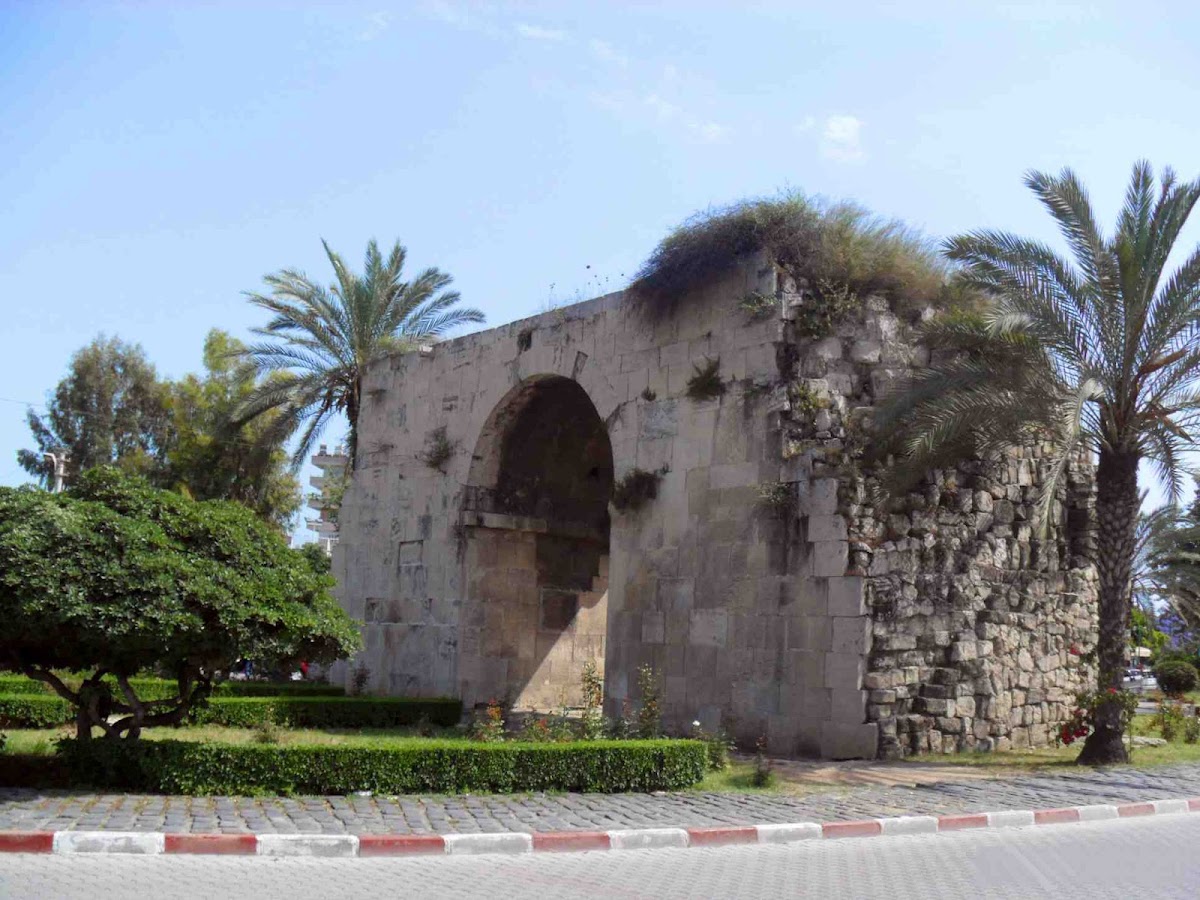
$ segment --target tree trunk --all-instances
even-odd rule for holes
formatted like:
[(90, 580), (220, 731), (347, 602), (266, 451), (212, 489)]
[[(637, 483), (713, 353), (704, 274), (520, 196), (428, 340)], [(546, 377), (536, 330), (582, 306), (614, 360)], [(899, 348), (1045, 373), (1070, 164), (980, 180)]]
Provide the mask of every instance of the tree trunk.
[[(1110, 689), (1121, 690), (1131, 611), (1130, 587), (1135, 545), (1135, 532), (1140, 500), (1137, 481), (1139, 457), (1135, 452), (1119, 453), (1101, 450), (1097, 471), (1096, 534), (1096, 562), (1099, 585), (1098, 691), (1104, 692)], [(1081, 764), (1100, 765), (1128, 762), (1129, 756), (1123, 738), (1122, 710), (1118, 701), (1107, 701), (1100, 704), (1095, 711), (1092, 733), (1088, 736), (1077, 762)]]
[(356, 375), (353, 381), (352, 389), (346, 400), (345, 411), (349, 426), (347, 436), (347, 448), (349, 459), (349, 468), (352, 473), (356, 468), (358, 444), (358, 421), (360, 408), (361, 390), (361, 375)]

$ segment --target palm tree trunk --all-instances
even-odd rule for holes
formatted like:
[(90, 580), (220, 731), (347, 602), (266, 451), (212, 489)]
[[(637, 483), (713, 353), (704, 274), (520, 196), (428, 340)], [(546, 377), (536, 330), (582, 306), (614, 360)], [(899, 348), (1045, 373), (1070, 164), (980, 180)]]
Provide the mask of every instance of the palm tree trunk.
[[(1101, 450), (1097, 472), (1097, 555), (1096, 562), (1099, 585), (1098, 691), (1121, 690), (1130, 619), (1130, 585), (1135, 546), (1135, 531), (1140, 499), (1137, 482), (1139, 454), (1128, 452), (1123, 453)], [(1077, 761), (1081, 764), (1102, 765), (1128, 761), (1128, 752), (1123, 740), (1123, 723), (1120, 703), (1114, 700), (1103, 702), (1095, 711), (1093, 728)]]
[(353, 379), (352, 388), (347, 397), (345, 410), (348, 422), (347, 447), (350, 471), (353, 472), (356, 468), (358, 444), (358, 420), (360, 408), (361, 392), (361, 373)]

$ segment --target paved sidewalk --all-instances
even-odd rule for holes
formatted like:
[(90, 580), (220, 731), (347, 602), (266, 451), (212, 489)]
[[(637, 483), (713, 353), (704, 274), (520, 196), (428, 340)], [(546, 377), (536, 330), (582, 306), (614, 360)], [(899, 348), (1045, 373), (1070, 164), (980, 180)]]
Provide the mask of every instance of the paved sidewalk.
[(0, 788), (0, 831), (116, 830), (176, 833), (451, 834), (601, 830), (663, 826), (684, 827), (853, 820), (903, 815), (935, 815), (1015, 809), (1029, 809), (1200, 796), (1200, 763), (1151, 769), (1082, 770), (1012, 778), (922, 784), (914, 787), (868, 786), (797, 798), (722, 793), (513, 795), (429, 797), (355, 797), (227, 798), (120, 795)]

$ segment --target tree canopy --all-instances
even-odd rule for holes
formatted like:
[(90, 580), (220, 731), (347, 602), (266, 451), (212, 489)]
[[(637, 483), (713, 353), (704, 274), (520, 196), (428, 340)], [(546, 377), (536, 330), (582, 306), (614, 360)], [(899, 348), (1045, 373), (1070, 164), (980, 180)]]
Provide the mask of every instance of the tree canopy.
[(173, 432), (163, 471), (154, 478), (161, 486), (178, 488), (198, 500), (217, 499), (235, 500), (246, 504), (263, 518), (285, 529), (301, 502), (299, 486), (288, 465), (289, 461), (281, 436), (271, 431), (276, 416), (273, 412), (241, 425), (234, 424), (234, 412), (261, 386), (255, 368), (234, 358), (245, 349), (243, 344), (217, 328), (207, 334), (204, 346), (204, 376), (189, 375), (169, 385), (169, 412)]
[(18, 462), (25, 470), (48, 484), (53, 475), (44, 458), (44, 453), (68, 454), (67, 479), (69, 483), (79, 472), (96, 466), (115, 465), (126, 471), (150, 475), (162, 468), (170, 441), (170, 418), (168, 410), (168, 391), (140, 346), (127, 344), (115, 337), (101, 335), (72, 356), (66, 377), (56, 386), (44, 417), (30, 410), (26, 416), (38, 449), (18, 451)]
[(456, 326), (485, 320), (480, 310), (461, 307), (459, 292), (448, 290), (452, 277), (434, 268), (422, 270), (411, 280), (402, 279), (407, 250), (397, 242), (385, 259), (374, 240), (368, 243), (362, 275), (352, 272), (340, 256), (322, 242), (336, 278), (327, 289), (298, 270), (286, 269), (265, 278), (269, 294), (248, 293), (250, 301), (273, 315), (269, 323), (255, 332), (269, 340), (249, 345), (243, 356), (263, 373), (272, 373), (241, 406), (240, 421), (248, 421), (269, 413), (278, 416), (270, 431), (287, 436), (298, 430), (302, 433), (292, 458), (295, 466), (302, 464), (326, 425), (337, 414), (345, 414), (349, 427), (347, 440), (352, 469), (356, 463), (358, 417), (362, 400), (362, 381), (368, 365), (387, 353), (413, 349), (437, 339)]
[[(43, 681), (76, 706), (79, 736), (87, 738), (96, 726), (112, 737), (137, 737), (143, 727), (177, 723), (240, 658), (283, 667), (301, 659), (324, 664), (357, 650), (358, 630), (329, 594), (332, 578), (312, 564), (308, 554), (288, 547), (280, 534), (241, 504), (223, 501), (195, 501), (107, 468), (83, 473), (66, 493), (56, 495), (28, 488), (0, 488), (0, 620), (0, 666)], [(139, 701), (128, 678), (147, 668), (178, 679), (178, 693), (173, 699)], [(87, 676), (78, 687), (59, 676), (62, 670)], [(114, 723), (107, 720), (114, 712), (124, 716)], [(109, 688), (114, 679), (120, 694)]]
[(278, 414), (272, 411), (248, 423), (235, 423), (234, 412), (262, 385), (255, 368), (235, 358), (246, 350), (243, 344), (217, 328), (205, 336), (203, 375), (189, 374), (177, 381), (161, 380), (140, 347), (102, 336), (72, 356), (67, 376), (57, 386), (45, 417), (29, 411), (29, 422), (38, 450), (20, 450), (18, 460), (26, 470), (49, 483), (51, 475), (44, 453), (68, 454), (66, 481), (70, 485), (81, 471), (98, 466), (113, 465), (126, 472), (143, 475), (154, 485), (178, 490), (195, 499), (227, 499), (245, 503), (263, 518), (284, 530), (302, 502), (284, 445), (287, 435), (274, 428)]

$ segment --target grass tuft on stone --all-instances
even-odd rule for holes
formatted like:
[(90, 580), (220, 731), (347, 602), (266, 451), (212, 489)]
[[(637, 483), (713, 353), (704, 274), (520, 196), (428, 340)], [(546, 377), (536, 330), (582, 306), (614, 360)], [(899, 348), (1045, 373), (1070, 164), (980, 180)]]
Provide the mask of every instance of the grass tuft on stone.
[(879, 217), (853, 202), (828, 202), (793, 191), (771, 198), (749, 199), (697, 213), (663, 239), (640, 268), (629, 290), (647, 312), (668, 317), (689, 292), (730, 272), (742, 258), (763, 249), (790, 275), (805, 282), (816, 303), (833, 302), (846, 297), (885, 296), (898, 313), (915, 314), (928, 305), (950, 308), (977, 302), (952, 277), (952, 271), (931, 239), (900, 221)]
[(689, 378), (686, 388), (686, 394), (692, 401), (704, 401), (718, 398), (726, 392), (726, 386), (720, 376), (720, 358), (707, 360), (703, 366), (694, 365), (694, 374)]

